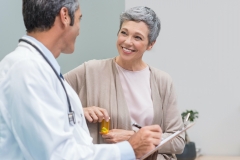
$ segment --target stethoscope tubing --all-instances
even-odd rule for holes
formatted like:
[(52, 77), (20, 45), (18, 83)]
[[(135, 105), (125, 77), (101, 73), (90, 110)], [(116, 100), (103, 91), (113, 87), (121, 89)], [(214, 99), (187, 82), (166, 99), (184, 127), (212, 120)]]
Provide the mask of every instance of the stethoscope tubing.
[(24, 39), (19, 39), (19, 42), (24, 42), (30, 45), (37, 50), (40, 54), (42, 56), (52, 69), (60, 82), (65, 92), (66, 97), (67, 99), (69, 112), (68, 115), (69, 119), (69, 123), (72, 124), (71, 120), (72, 122), (73, 120), (74, 125), (75, 123), (74, 111), (72, 109), (68, 94), (64, 85), (61, 79), (60, 74), (59, 76), (57, 72), (54, 68), (50, 62), (40, 49), (35, 45), (29, 41)]

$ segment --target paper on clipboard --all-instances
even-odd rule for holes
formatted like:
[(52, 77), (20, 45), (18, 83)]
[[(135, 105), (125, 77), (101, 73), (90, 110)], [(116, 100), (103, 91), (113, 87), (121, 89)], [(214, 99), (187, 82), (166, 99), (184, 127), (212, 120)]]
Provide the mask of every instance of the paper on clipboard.
[(157, 147), (156, 145), (156, 148), (152, 150), (140, 158), (139, 160), (142, 160), (146, 158), (153, 153), (159, 149), (165, 144), (171, 140), (175, 137), (179, 135), (180, 133), (184, 132), (195, 124), (196, 123), (191, 123), (189, 124), (179, 131), (175, 132), (175, 133), (163, 139)]

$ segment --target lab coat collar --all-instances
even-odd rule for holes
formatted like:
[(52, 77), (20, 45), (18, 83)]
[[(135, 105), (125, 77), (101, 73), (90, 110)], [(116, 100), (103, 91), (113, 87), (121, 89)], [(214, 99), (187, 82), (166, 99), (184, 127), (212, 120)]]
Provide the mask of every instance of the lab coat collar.
[(52, 53), (39, 41), (33, 37), (26, 35), (25, 34), (22, 38), (22, 39), (26, 39), (26, 40), (30, 41), (39, 47), (39, 48), (47, 58), (52, 65), (59, 75), (60, 75), (60, 67), (58, 63)]

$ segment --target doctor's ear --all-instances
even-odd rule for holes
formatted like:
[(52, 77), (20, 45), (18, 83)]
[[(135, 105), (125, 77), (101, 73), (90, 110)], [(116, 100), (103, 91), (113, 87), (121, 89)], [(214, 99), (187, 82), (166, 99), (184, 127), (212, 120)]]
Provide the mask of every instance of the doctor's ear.
[(59, 13), (59, 14), (61, 21), (65, 26), (70, 24), (71, 20), (70, 18), (68, 9), (66, 7), (62, 7)]
[(151, 50), (156, 41), (154, 41), (150, 44), (149, 45), (148, 47), (147, 50)]

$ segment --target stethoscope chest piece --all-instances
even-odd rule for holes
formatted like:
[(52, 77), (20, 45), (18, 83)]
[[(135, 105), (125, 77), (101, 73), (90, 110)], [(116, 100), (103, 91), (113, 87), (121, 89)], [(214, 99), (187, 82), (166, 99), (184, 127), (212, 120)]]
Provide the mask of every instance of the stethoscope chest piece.
[(70, 112), (69, 111), (68, 116), (70, 125), (74, 125), (76, 121), (75, 119), (75, 115), (74, 111)]

